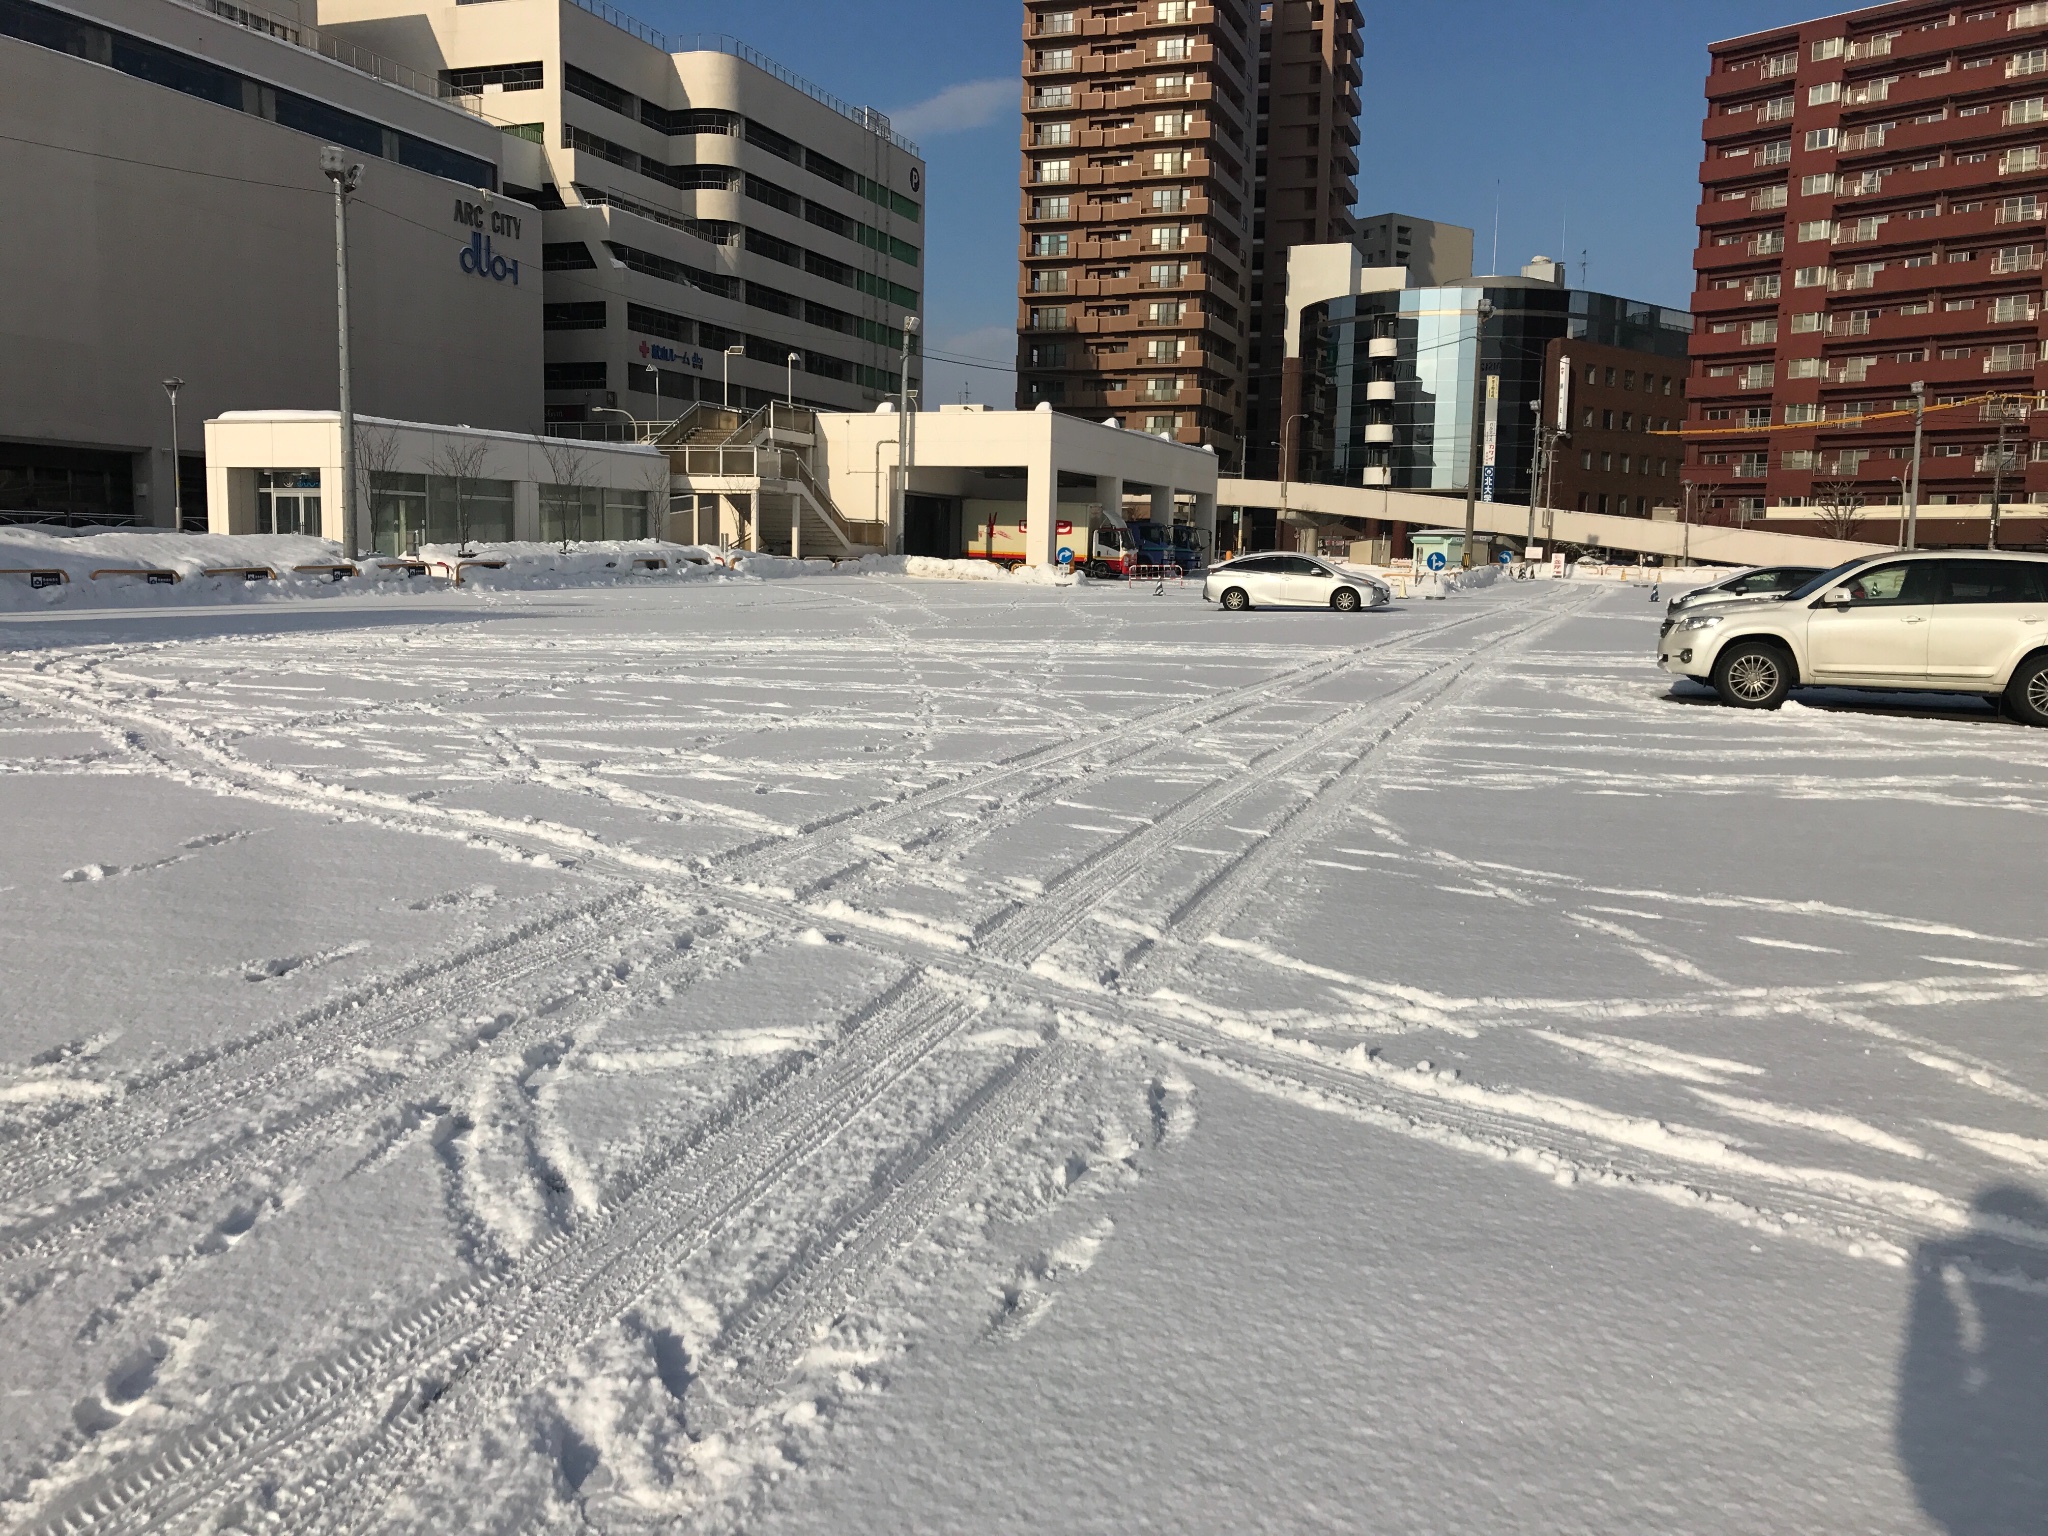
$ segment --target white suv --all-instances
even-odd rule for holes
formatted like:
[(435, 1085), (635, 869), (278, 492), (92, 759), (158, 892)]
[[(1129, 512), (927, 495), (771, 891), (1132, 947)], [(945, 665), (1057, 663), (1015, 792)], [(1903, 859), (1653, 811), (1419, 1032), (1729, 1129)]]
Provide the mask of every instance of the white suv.
[(1774, 709), (1792, 687), (1810, 685), (1980, 694), (2026, 723), (2048, 727), (2048, 556), (1993, 552), (1946, 551), (1864, 557), (1822, 573), (1787, 594), (1722, 605), (1668, 619), (1659, 637), (1659, 665), (1669, 672), (1709, 681), (1727, 704)]

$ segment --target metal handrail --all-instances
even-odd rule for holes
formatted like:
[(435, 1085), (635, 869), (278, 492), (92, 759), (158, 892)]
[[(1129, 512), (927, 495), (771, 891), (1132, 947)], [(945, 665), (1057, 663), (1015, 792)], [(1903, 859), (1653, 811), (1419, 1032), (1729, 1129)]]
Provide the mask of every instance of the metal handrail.
[(288, 17), (246, 0), (174, 0), (180, 5), (323, 57), (375, 79), (434, 101), (501, 128), (508, 122), (484, 112), (477, 97), (459, 92), (435, 75), (427, 75), (304, 23), (295, 16)]
[(886, 116), (873, 108), (854, 106), (784, 66), (739, 39), (720, 33), (665, 34), (602, 0), (571, 0), (577, 7), (666, 52), (710, 51), (726, 54), (751, 64), (920, 159), (923, 153), (915, 143), (892, 129)]

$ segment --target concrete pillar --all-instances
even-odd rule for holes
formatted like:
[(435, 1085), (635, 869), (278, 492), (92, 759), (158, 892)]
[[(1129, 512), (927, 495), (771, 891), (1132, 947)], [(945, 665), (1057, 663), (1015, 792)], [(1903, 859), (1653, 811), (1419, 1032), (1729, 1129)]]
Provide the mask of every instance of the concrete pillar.
[(734, 497), (734, 504), (745, 520), (746, 535), (745, 546), (749, 551), (759, 552), (760, 498), (758, 492)]
[(1154, 484), (1150, 493), (1151, 520), (1162, 528), (1171, 526), (1174, 520), (1175, 504), (1177, 492), (1173, 487)]
[(802, 506), (800, 497), (792, 494), (790, 498), (790, 554), (793, 559), (801, 559), (801, 514)]
[(1124, 485), (1120, 476), (1110, 475), (1098, 475), (1095, 479), (1096, 497), (1102, 508), (1104, 521), (1108, 526), (1122, 526)]
[(1025, 563), (1033, 566), (1053, 563), (1055, 558), (1057, 510), (1057, 469), (1048, 451), (1045, 459), (1027, 464), (1024, 537)]
[(512, 537), (515, 541), (536, 542), (540, 541), (540, 487), (538, 482), (520, 480), (513, 483)]

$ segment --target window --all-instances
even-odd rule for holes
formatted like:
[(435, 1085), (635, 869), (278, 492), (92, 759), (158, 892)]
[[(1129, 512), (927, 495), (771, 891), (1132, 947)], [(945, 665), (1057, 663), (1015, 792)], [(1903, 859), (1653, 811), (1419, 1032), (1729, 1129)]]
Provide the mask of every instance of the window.
[(1039, 330), (1064, 330), (1068, 328), (1068, 310), (1065, 306), (1033, 307), (1030, 312), (1031, 328)]
[(1821, 370), (1821, 359), (1815, 357), (1789, 358), (1786, 363), (1786, 375), (1788, 379), (1813, 378), (1820, 376)]
[(486, 85), (497, 85), (504, 91), (539, 89), (544, 85), (542, 62), (534, 62), (458, 70), (444, 70), (440, 72), (441, 81), (450, 88), (450, 94), (458, 96), (480, 95)]
[(1830, 127), (1810, 130), (1805, 134), (1805, 148), (1810, 151), (1832, 148), (1838, 143), (1839, 133), (1836, 128)]
[(1176, 324), (1181, 320), (1186, 306), (1180, 301), (1161, 301), (1148, 304), (1147, 315), (1149, 323), (1160, 325)]
[(1039, 109), (1056, 109), (1069, 108), (1073, 106), (1072, 88), (1064, 85), (1057, 86), (1039, 86), (1034, 89), (1032, 106)]
[(1184, 175), (1190, 172), (1193, 157), (1191, 151), (1176, 150), (1156, 152), (1152, 155), (1152, 170), (1154, 175)]
[(1036, 233), (1031, 236), (1030, 253), (1034, 256), (1065, 256), (1069, 254), (1069, 235), (1065, 231), (1055, 233)]
[(1794, 313), (1790, 318), (1790, 330), (1794, 333), (1811, 333), (1821, 331), (1823, 323), (1823, 314), (1819, 312)]
[(601, 300), (584, 302), (562, 303), (547, 303), (543, 305), (543, 328), (548, 331), (605, 329), (606, 325), (606, 304)]
[(1614, 468), (1614, 455), (1610, 453), (1602, 453), (1600, 457), (1601, 461), (1601, 469), (1605, 472), (1612, 472)]
[(1787, 163), (1791, 157), (1791, 145), (1789, 139), (1773, 141), (1763, 145), (1756, 150), (1756, 162), (1763, 166), (1772, 166)]
[(594, 269), (596, 264), (586, 244), (582, 242), (561, 242), (543, 244), (543, 270), (550, 271), (581, 270)]
[(1810, 106), (1831, 103), (1839, 100), (1841, 95), (1841, 82), (1827, 82), (1809, 87), (1807, 100)]
[(2040, 122), (2048, 117), (2048, 98), (2034, 97), (2013, 102), (2008, 105), (2004, 118), (2006, 124), (2019, 124)]
[(1985, 560), (1959, 560), (1940, 562), (1937, 601), (1948, 603), (2048, 603), (2048, 584), (2043, 581), (2044, 567), (2033, 562)]
[(1149, 269), (1149, 281), (1153, 287), (1169, 287), (1176, 286), (1186, 277), (1187, 265), (1179, 263), (1152, 264)]
[(1034, 180), (1041, 183), (1063, 183), (1072, 181), (1072, 161), (1067, 159), (1048, 159), (1035, 162)]
[(1835, 192), (1836, 178), (1832, 173), (1807, 174), (1801, 178), (1801, 196), (1831, 195)]
[(1829, 269), (1823, 266), (1809, 266), (1797, 269), (1794, 275), (1795, 288), (1825, 287), (1828, 283)]
[(1826, 241), (1832, 239), (1832, 221), (1824, 219), (1812, 221), (1803, 221), (1798, 224), (1796, 237), (1799, 242)]
[(1075, 64), (1075, 54), (1073, 48), (1060, 48), (1056, 49), (1040, 49), (1036, 55), (1035, 66), (1038, 71), (1063, 73), (1073, 71)]
[[(1071, 203), (1069, 198), (1064, 196), (1033, 198), (1031, 204), (1031, 218), (1041, 220), (1068, 220), (1071, 216)], [(1064, 254), (1063, 246), (1058, 254)]]
[(1589, 450), (1581, 450), (1581, 470), (1590, 471), (1593, 467), (1593, 453)]
[(1030, 275), (1029, 288), (1031, 292), (1065, 292), (1068, 286), (1068, 273), (1064, 268), (1051, 270), (1033, 270)]
[(1858, 606), (1878, 604), (1925, 604), (1933, 601), (1937, 563), (1932, 561), (1891, 563), (1866, 569), (1847, 583), (1851, 604)]
[(1071, 34), (1074, 30), (1075, 16), (1071, 11), (1062, 13), (1041, 13), (1038, 19), (1037, 32), (1044, 35), (1063, 34)]
[(1151, 119), (1151, 134), (1156, 137), (1172, 137), (1185, 136), (1191, 133), (1194, 119), (1190, 112), (1155, 114)]
[(1615, 414), (1611, 409), (1601, 411), (1601, 429), (1610, 431), (1614, 429), (1615, 419)]
[(1176, 250), (1184, 248), (1187, 244), (1192, 230), (1187, 226), (1155, 226), (1150, 231), (1150, 244), (1154, 250)]
[(1033, 143), (1046, 146), (1070, 145), (1072, 141), (1072, 122), (1056, 122), (1035, 124), (1033, 130)]
[(1841, 57), (1845, 48), (1845, 40), (1840, 37), (1816, 41), (1811, 45), (1810, 56), (1812, 60), (1819, 61)]
[(1757, 189), (1750, 200), (1752, 208), (1758, 210), (1767, 210), (1783, 208), (1787, 203), (1787, 189), (1784, 183)]

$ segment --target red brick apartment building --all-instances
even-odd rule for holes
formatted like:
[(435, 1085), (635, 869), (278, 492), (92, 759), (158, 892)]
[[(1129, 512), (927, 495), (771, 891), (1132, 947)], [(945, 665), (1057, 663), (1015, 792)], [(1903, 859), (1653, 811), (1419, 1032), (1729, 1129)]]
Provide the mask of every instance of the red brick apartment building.
[(2048, 539), (2048, 412), (2036, 409), (2043, 355), (2043, 266), (2048, 234), (2048, 2), (1892, 3), (1714, 44), (1707, 84), (1686, 454), (1697, 517), (1719, 523), (1764, 515), (1797, 523), (1850, 493), (1872, 508), (1861, 536), (1892, 537), (1912, 454), (1911, 384), (1923, 381), (1927, 409), (1920, 491), (1921, 544), (1981, 543), (1995, 471), (2018, 521), (2002, 526), (2002, 541), (2037, 545)]

